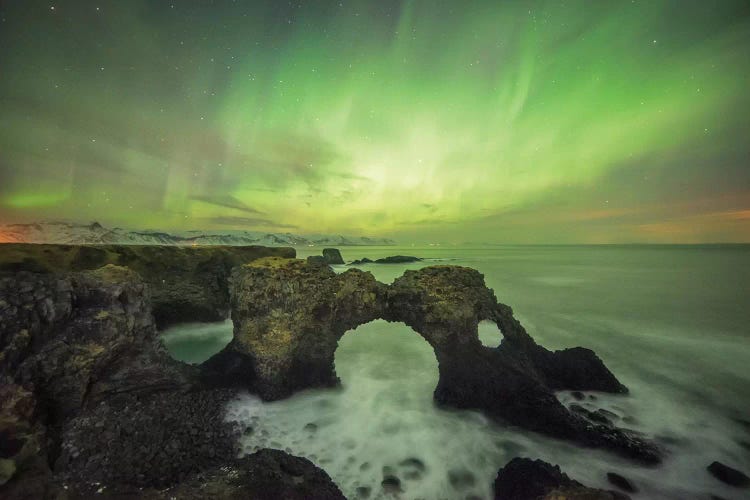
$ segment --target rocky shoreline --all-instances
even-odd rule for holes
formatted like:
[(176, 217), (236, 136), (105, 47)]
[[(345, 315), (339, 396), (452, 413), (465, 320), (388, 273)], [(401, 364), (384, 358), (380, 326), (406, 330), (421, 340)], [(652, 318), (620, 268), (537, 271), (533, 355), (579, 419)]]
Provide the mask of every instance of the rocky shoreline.
[[(439, 363), (439, 381), (433, 396), (438, 405), (479, 410), (493, 419), (586, 446), (602, 448), (645, 464), (657, 464), (664, 454), (654, 442), (590, 415), (570, 411), (554, 397), (557, 390), (592, 390), (621, 393), (627, 390), (592, 351), (582, 348), (549, 351), (536, 343), (475, 270), (456, 266), (433, 266), (406, 272), (389, 286), (375, 280), (372, 274), (354, 268), (337, 275), (325, 262), (296, 260), (288, 249), (236, 248), (84, 248), (59, 246), (0, 245), (0, 498), (88, 498), (93, 495), (123, 498), (203, 498), (205, 494), (220, 498), (344, 498), (326, 473), (308, 461), (274, 449), (237, 459), (239, 429), (224, 421), (224, 408), (240, 388), (268, 400), (280, 399), (306, 388), (338, 385), (333, 359), (339, 338), (348, 330), (377, 318), (406, 323), (432, 346)], [(234, 339), (224, 350), (199, 367), (172, 360), (160, 342), (155, 309), (181, 311), (166, 275), (186, 280), (199, 291), (186, 302), (207, 300), (209, 309), (219, 312), (213, 294), (222, 286), (234, 324)], [(477, 324), (484, 319), (495, 322), (505, 338), (498, 348), (484, 347), (477, 338)]]

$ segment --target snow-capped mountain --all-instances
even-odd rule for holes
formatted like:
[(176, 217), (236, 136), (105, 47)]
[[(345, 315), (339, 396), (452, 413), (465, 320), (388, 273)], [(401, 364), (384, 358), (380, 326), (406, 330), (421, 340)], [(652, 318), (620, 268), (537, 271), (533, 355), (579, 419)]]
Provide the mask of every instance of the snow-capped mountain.
[(119, 228), (109, 229), (96, 222), (87, 225), (65, 222), (41, 222), (37, 223), (0, 225), (0, 243), (47, 243), (70, 244), (128, 244), (151, 245), (252, 245), (275, 246), (343, 246), (396, 245), (393, 240), (385, 238), (355, 237), (323, 234), (301, 235), (290, 233), (274, 233), (236, 230), (222, 231), (198, 231), (194, 230), (178, 232), (140, 231), (128, 230)]

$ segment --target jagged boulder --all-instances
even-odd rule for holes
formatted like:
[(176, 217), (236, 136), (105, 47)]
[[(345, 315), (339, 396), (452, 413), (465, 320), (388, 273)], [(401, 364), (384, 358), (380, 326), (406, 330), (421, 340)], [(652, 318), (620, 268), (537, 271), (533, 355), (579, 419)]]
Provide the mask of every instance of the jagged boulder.
[(207, 473), (198, 481), (186, 481), (170, 492), (170, 497), (181, 499), (190, 499), (217, 498), (243, 500), (249, 498), (260, 500), (346, 500), (338, 487), (324, 471), (305, 458), (297, 457), (279, 450), (263, 449)]
[[(61, 275), (28, 273), (24, 271), (0, 275), (0, 385), (2, 389), (3, 410), (0, 419), (0, 431), (6, 438), (5, 459), (13, 461), (13, 470), (7, 488), (21, 495), (42, 496), (43, 490), (50, 486), (51, 466), (57, 459), (61, 448), (63, 427), (104, 400), (129, 402), (156, 393), (188, 390), (197, 380), (196, 369), (172, 360), (159, 343), (150, 307), (148, 287), (136, 272), (122, 267), (108, 265), (97, 270)], [(88, 440), (102, 429), (91, 429), (83, 439)], [(5, 462), (5, 470), (11, 469), (11, 464)]]
[(555, 500), (559, 499), (576, 500), (620, 500), (630, 498), (620, 493), (587, 487), (572, 479), (566, 474), (562, 472), (559, 466), (542, 461), (516, 457), (499, 470), (494, 484), (495, 500)]
[(327, 264), (332, 265), (338, 265), (345, 264), (341, 254), (339, 250), (335, 248), (324, 248), (322, 253), (323, 258)]
[(235, 269), (232, 278), (232, 318), (235, 326), (233, 340), (225, 349), (204, 364), (206, 376), (215, 381), (224, 380), (231, 384), (240, 384), (251, 389), (267, 400), (280, 399), (304, 388), (333, 386), (339, 382), (334, 370), (334, 354), (339, 339), (347, 330), (382, 316), (386, 286), (376, 281), (371, 274), (354, 269), (338, 275), (328, 267), (293, 259), (283, 259), (271, 257), (258, 260)]

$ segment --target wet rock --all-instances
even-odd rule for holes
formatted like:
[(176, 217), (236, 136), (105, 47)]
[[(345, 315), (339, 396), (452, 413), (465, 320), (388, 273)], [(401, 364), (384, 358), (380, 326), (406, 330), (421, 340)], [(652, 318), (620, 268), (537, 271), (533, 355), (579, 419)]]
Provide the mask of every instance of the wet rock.
[(391, 256), (374, 260), (374, 261), (366, 257), (351, 262), (347, 265), (356, 265), (376, 263), (377, 264), (395, 264), (417, 262), (424, 260), (418, 257), (410, 256), (397, 255), (395, 256)]
[(607, 478), (608, 482), (613, 485), (620, 489), (629, 493), (634, 493), (639, 490), (633, 485), (631, 481), (619, 474), (612, 472), (607, 472)]
[(373, 263), (374, 262), (370, 259), (366, 257), (364, 257), (364, 258), (352, 261), (347, 265), (357, 265)]
[(571, 391), (571, 396), (575, 399), (579, 401), (580, 401), (586, 398), (585, 397), (584, 393), (580, 391), (573, 391), (572, 393)]
[(422, 260), (421, 258), (410, 256), (397, 255), (395, 256), (391, 256), (383, 258), (377, 259), (373, 262), (380, 264), (387, 264), (406, 263), (417, 262)]
[(318, 427), (317, 424), (313, 423), (308, 423), (304, 426), (304, 430), (311, 432), (313, 432), (317, 431)]
[(327, 474), (308, 460), (294, 456), (279, 450), (263, 449), (251, 455), (229, 461), (224, 465), (201, 472), (200, 476), (190, 476), (176, 487), (163, 492), (148, 492), (145, 498), (154, 498), (167, 499), (171, 498), (196, 500), (207, 498), (217, 498), (235, 500), (243, 500), (249, 498), (256, 500), (274, 500), (278, 499), (299, 500), (345, 500), (340, 490)]
[(716, 461), (708, 465), (707, 469), (715, 478), (729, 485), (736, 487), (747, 488), (750, 484), (750, 477), (738, 470)]
[(335, 248), (325, 248), (322, 252), (323, 258), (327, 264), (332, 265), (342, 265), (345, 263), (339, 250)]
[(553, 499), (563, 498), (570, 500), (613, 500), (627, 497), (617, 493), (587, 487), (569, 477), (561, 471), (559, 466), (550, 464), (542, 461), (516, 457), (499, 470), (494, 485), (495, 500), (524, 500)]
[(612, 421), (616, 420), (620, 418), (617, 414), (611, 411), (601, 408), (595, 411), (597, 413), (606, 418)]
[(308, 264), (316, 266), (324, 266), (328, 265), (325, 258), (322, 256), (315, 255), (313, 256), (308, 256), (306, 260)]

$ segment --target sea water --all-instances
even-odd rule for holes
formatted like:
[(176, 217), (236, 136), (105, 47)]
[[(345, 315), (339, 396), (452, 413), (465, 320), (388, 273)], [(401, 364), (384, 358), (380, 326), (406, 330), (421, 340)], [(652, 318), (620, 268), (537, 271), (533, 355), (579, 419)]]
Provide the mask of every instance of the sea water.
[[(569, 443), (494, 422), (477, 412), (437, 409), (431, 397), (438, 378), (437, 363), (429, 345), (405, 324), (374, 321), (349, 332), (341, 339), (335, 360), (341, 388), (303, 391), (284, 401), (265, 403), (246, 393), (227, 407), (227, 419), (237, 421), (247, 432), (242, 441), (244, 454), (266, 446), (306, 457), (327, 471), (349, 498), (491, 498), (491, 486), (498, 469), (515, 456), (538, 458), (561, 466), (570, 476), (589, 486), (610, 488), (605, 475), (612, 470), (630, 479), (640, 489), (632, 498), (709, 498), (710, 493), (729, 499), (743, 499), (748, 492), (720, 484), (705, 469), (714, 459), (750, 473), (750, 332), (750, 246), (509, 246), (477, 248), (452, 247), (444, 248), (341, 248), (346, 260), (410, 253), (430, 260), (402, 265), (363, 265), (381, 281), (390, 282), (407, 270), (435, 264), (465, 265), (480, 270), (500, 301), (513, 307), (516, 316), (540, 345), (553, 349), (583, 345), (594, 350), (631, 392), (627, 395), (587, 393), (583, 406), (607, 409), (618, 416), (616, 423), (657, 440), (668, 453), (659, 467), (644, 467), (603, 451), (581, 448)], [(199, 363), (231, 339), (231, 322), (209, 325), (187, 325), (169, 329), (164, 339), (176, 358)], [(486, 345), (498, 345), (502, 336), (493, 323), (481, 323), (479, 336)], [(384, 476), (398, 477), (399, 488), (381, 486)], [(565, 405), (576, 402), (568, 392), (557, 395)], [(297, 251), (301, 257), (321, 251), (316, 248)], [(346, 266), (333, 266), (340, 273)]]

